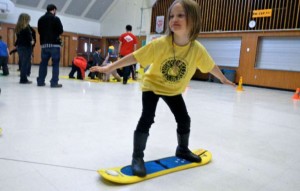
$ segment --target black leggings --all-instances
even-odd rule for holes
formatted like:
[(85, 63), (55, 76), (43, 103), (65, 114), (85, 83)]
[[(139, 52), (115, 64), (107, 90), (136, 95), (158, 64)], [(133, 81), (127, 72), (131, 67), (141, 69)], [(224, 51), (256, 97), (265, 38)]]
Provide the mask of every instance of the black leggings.
[(140, 118), (137, 126), (136, 131), (143, 133), (149, 133), (149, 130), (151, 126), (154, 122), (155, 113), (157, 105), (159, 98), (162, 98), (166, 103), (167, 104), (174, 115), (175, 119), (177, 123), (177, 132), (180, 134), (185, 134), (190, 132), (190, 118), (187, 111), (185, 103), (181, 94), (174, 96), (167, 96), (157, 95), (150, 91), (146, 91), (148, 92), (143, 92), (142, 97), (143, 108), (141, 117)]

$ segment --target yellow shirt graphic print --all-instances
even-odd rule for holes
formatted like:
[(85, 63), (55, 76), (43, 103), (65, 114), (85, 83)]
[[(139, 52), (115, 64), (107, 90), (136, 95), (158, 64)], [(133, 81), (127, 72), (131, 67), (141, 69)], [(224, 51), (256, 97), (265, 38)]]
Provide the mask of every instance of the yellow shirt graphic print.
[(175, 58), (171, 58), (167, 60), (162, 64), (161, 69), (162, 74), (165, 80), (166, 80), (171, 83), (175, 83), (182, 79), (186, 74), (187, 68), (187, 64), (180, 60), (173, 59)]

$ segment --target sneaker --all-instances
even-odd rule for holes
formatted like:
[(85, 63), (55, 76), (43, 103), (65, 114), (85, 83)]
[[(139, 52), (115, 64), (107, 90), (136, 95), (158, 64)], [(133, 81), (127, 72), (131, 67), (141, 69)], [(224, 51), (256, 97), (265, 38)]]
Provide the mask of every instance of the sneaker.
[(47, 85), (45, 83), (39, 84), (38, 82), (37, 86), (41, 87)]
[(20, 81), (20, 84), (32, 84), (32, 81), (26, 80), (28, 81)]
[(62, 84), (53, 84), (55, 85), (51, 85), (51, 88), (62, 88)]

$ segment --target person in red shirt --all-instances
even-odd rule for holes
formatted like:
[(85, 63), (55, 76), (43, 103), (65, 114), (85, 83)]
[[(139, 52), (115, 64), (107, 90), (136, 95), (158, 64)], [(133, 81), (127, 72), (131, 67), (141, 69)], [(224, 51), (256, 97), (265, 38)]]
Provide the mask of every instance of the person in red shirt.
[(87, 67), (87, 61), (84, 57), (78, 56), (74, 58), (72, 62), (72, 68), (70, 73), (69, 74), (69, 78), (75, 78), (74, 75), (76, 71), (77, 73), (77, 79), (79, 79), (84, 80), (85, 76), (85, 71)]
[[(125, 57), (125, 56), (130, 54), (136, 50), (137, 46), (137, 39), (135, 35), (131, 33), (132, 29), (132, 26), (130, 25), (126, 25), (126, 32), (122, 34), (121, 35), (119, 38), (119, 50), (118, 48), (119, 56), (120, 58)], [(134, 67), (132, 66), (127, 66), (123, 68), (123, 84), (127, 84), (127, 81), (130, 74), (131, 67)]]

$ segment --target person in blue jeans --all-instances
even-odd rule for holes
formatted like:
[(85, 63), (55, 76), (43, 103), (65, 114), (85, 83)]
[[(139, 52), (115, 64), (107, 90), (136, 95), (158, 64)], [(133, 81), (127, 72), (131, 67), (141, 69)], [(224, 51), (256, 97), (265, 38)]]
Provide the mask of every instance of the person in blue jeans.
[(20, 65), (21, 65), (20, 72), (20, 84), (30, 84), (33, 82), (29, 80), (28, 79), (28, 71), (30, 67), (31, 64), (32, 46), (34, 43), (33, 37), (32, 36), (32, 32), (29, 25), (30, 19), (30, 15), (26, 13), (21, 13), (19, 16), (18, 21), (16, 25), (15, 31), (17, 38), (16, 44), (19, 57)]
[(61, 88), (63, 84), (58, 84), (59, 78), (59, 71), (60, 53), (61, 41), (60, 36), (63, 32), (63, 28), (62, 24), (60, 20), (56, 15), (57, 7), (53, 4), (49, 4), (47, 7), (47, 11), (38, 21), (38, 31), (40, 36), (41, 52), (41, 62), (39, 68), (39, 75), (37, 78), (37, 86), (45, 86), (45, 80), (47, 73), (48, 62), (52, 57), (52, 78), (50, 82), (52, 88)]

